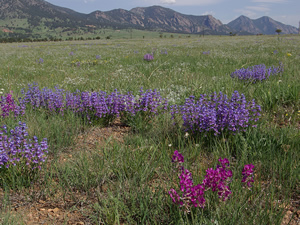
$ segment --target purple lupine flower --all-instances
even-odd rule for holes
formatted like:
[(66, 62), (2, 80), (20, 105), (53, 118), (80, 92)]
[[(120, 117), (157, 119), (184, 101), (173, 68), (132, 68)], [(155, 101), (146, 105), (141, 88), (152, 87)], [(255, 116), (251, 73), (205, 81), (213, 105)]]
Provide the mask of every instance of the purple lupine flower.
[(74, 52), (72, 51), (68, 54), (71, 56), (75, 55), (74, 54)]
[(11, 166), (15, 166), (23, 162), (27, 165), (32, 166), (31, 169), (35, 169), (36, 165), (40, 166), (41, 163), (45, 161), (46, 155), (48, 153), (47, 148), (48, 148), (47, 143), (47, 139), (43, 139), (40, 145), (37, 137), (33, 137), (33, 139), (27, 139), (28, 134), (27, 129), (28, 129), (25, 123), (19, 122), (19, 126), (16, 127), (8, 132), (6, 126), (2, 126), (0, 129), (0, 168), (4, 166), (4, 164), (7, 169)]
[(252, 186), (252, 184), (254, 181), (253, 176), (254, 178), (254, 165), (252, 164), (249, 164), (245, 165), (242, 171), (242, 177), (243, 175), (242, 182), (243, 184), (244, 182), (247, 186), (249, 190)]
[(202, 53), (202, 54), (207, 55), (211, 54), (210, 53), (210, 51), (205, 51), (203, 52)]
[(154, 58), (153, 54), (145, 54), (144, 56), (144, 60), (149, 61), (155, 60), (154, 59)]
[(232, 78), (236, 78), (240, 80), (249, 81), (253, 83), (257, 82), (258, 81), (263, 81), (267, 79), (271, 76), (278, 75), (282, 73), (283, 71), (283, 64), (280, 62), (278, 67), (272, 66), (268, 68), (263, 64), (257, 65), (255, 65), (251, 67), (246, 68), (242, 68), (234, 71), (231, 75)]
[(100, 55), (96, 55), (96, 59), (101, 59), (101, 56)]
[(194, 96), (191, 96), (185, 100), (185, 104), (178, 106), (171, 106), (171, 113), (172, 117), (174, 120), (177, 114), (182, 117), (184, 131), (193, 133), (212, 132), (217, 135), (224, 131), (235, 133), (246, 130), (249, 126), (256, 126), (253, 123), (257, 122), (259, 118), (261, 109), (259, 105), (256, 105), (254, 100), (247, 102), (244, 95), (235, 91), (230, 99), (221, 92), (218, 95), (215, 93), (211, 95), (201, 95), (198, 101)]
[(90, 122), (92, 119), (105, 118), (105, 120), (110, 120), (115, 117), (124, 116), (134, 117), (138, 113), (142, 113), (145, 118), (151, 118), (155, 115), (161, 112), (165, 112), (167, 110), (168, 104), (167, 100), (162, 98), (159, 92), (155, 90), (146, 90), (145, 92), (141, 89), (139, 98), (135, 98), (132, 93), (122, 94), (116, 90), (110, 94), (101, 91), (99, 92), (82, 92), (78, 91), (71, 93), (57, 87), (54, 90), (46, 88), (40, 89), (37, 84), (28, 85), (28, 91), (22, 90), (23, 97), (19, 98), (20, 105), (25, 108), (28, 103), (34, 108), (44, 108), (48, 110), (52, 113), (58, 113), (63, 114), (66, 109), (87, 118)]

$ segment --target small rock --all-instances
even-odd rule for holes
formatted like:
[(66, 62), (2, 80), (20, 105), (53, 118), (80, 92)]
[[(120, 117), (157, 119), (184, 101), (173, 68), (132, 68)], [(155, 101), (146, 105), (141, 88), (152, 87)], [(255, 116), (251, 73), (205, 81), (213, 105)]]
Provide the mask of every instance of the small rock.
[(52, 210), (54, 213), (58, 213), (56, 212), (61, 211), (57, 208), (55, 208)]

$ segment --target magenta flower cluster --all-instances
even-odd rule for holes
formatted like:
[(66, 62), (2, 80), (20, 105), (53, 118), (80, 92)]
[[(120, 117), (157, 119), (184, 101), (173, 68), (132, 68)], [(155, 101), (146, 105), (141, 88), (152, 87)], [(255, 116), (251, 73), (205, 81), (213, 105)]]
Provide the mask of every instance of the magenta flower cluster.
[(47, 144), (47, 139), (45, 138), (39, 143), (38, 139), (35, 135), (32, 139), (28, 139), (28, 134), (27, 129), (28, 129), (25, 123), (19, 122), (19, 126), (16, 126), (13, 130), (8, 131), (5, 125), (0, 128), (0, 168), (7, 168), (11, 166), (11, 165), (15, 166), (19, 164), (26, 165), (32, 169), (40, 168), (41, 164), (45, 161), (48, 147)]
[(250, 164), (246, 165), (245, 165), (242, 172), (243, 177), (242, 179), (242, 183), (243, 183), (250, 189), (252, 186), (253, 181), (254, 183), (254, 165)]
[(186, 212), (189, 212), (191, 207), (205, 207), (205, 200), (204, 195), (206, 191), (211, 190), (214, 192), (218, 191), (219, 198), (225, 201), (228, 199), (231, 192), (229, 188), (230, 179), (232, 176), (232, 172), (229, 168), (229, 163), (228, 159), (218, 159), (221, 165), (217, 165), (217, 169), (215, 170), (211, 168), (206, 171), (207, 173), (202, 183), (197, 185), (194, 185), (191, 173), (181, 165), (184, 161), (184, 156), (176, 150), (172, 158), (172, 162), (176, 163), (176, 167), (179, 171), (178, 178), (179, 176), (180, 190), (180, 196), (174, 188), (170, 189), (169, 193), (174, 203), (184, 207)]
[(20, 101), (21, 104), (29, 104), (36, 108), (43, 108), (52, 112), (63, 114), (67, 109), (90, 120), (94, 118), (108, 118), (108, 119), (121, 116), (134, 116), (140, 112), (146, 112), (149, 117), (157, 114), (162, 111), (166, 111), (168, 104), (167, 100), (162, 98), (160, 94), (157, 90), (145, 90), (141, 89), (138, 97), (135, 97), (132, 93), (122, 94), (116, 90), (110, 94), (102, 91), (96, 92), (82, 92), (78, 91), (71, 93), (57, 87), (55, 87), (55, 90), (44, 88), (41, 90), (37, 84), (29, 85), (27, 92), (23, 91), (24, 96)]
[(232, 193), (228, 185), (231, 182), (232, 172), (229, 168), (229, 162), (227, 158), (222, 159), (221, 157), (218, 161), (222, 164), (221, 165), (217, 165), (217, 167), (215, 170), (211, 168), (205, 171), (208, 173), (205, 175), (205, 179), (203, 180), (203, 184), (207, 190), (211, 189), (213, 192), (218, 191), (219, 198), (225, 201), (228, 199), (230, 194)]
[[(174, 189), (170, 189), (169, 194), (173, 202), (181, 207), (184, 207), (185, 212), (190, 212), (191, 207), (199, 207), (204, 208), (206, 200), (205, 199), (205, 194), (208, 190), (212, 190), (213, 192), (217, 192), (220, 200), (224, 201), (228, 200), (232, 193), (229, 186), (230, 182), (231, 184), (232, 172), (229, 168), (230, 166), (228, 158), (221, 159), (220, 157), (219, 161), (221, 165), (218, 164), (215, 170), (212, 168), (207, 169), (205, 177), (201, 184), (194, 185), (191, 173), (181, 165), (184, 161), (184, 157), (176, 149), (172, 158), (172, 162), (175, 163), (175, 167), (178, 169), (178, 173), (180, 188), (178, 192)], [(253, 171), (254, 167), (251, 163), (250, 165), (245, 165), (243, 172), (243, 178), (242, 182), (253, 182)]]
[(145, 54), (144, 57), (145, 62), (146, 61), (150, 61), (154, 60), (154, 58), (153, 54)]
[(182, 118), (185, 131), (195, 133), (208, 132), (212, 132), (217, 135), (224, 131), (229, 131), (234, 133), (244, 131), (250, 126), (255, 127), (255, 122), (257, 122), (259, 118), (261, 110), (260, 106), (256, 104), (254, 100), (247, 102), (245, 96), (235, 91), (230, 98), (221, 92), (218, 94), (215, 93), (211, 95), (201, 95), (197, 101), (193, 95), (186, 99), (184, 104), (179, 106), (175, 105), (171, 107), (171, 112), (173, 119), (178, 115)]
[(169, 194), (172, 199), (172, 201), (176, 204), (181, 205), (179, 206), (184, 207), (186, 212), (189, 212), (191, 207), (202, 207), (202, 209), (205, 205), (205, 197), (204, 199), (205, 186), (202, 184), (194, 185), (191, 173), (181, 165), (184, 161), (184, 159), (182, 155), (176, 150), (172, 158), (172, 162), (176, 163), (176, 167), (179, 171), (178, 178), (179, 176), (180, 188), (180, 195), (179, 195), (174, 188), (170, 189)]
[(11, 112), (15, 115), (13, 116), (16, 117), (20, 115), (24, 115), (25, 113), (25, 108), (21, 105), (16, 104), (14, 98), (13, 98), (11, 93), (9, 93), (5, 95), (0, 97), (0, 116), (4, 118), (9, 116)]
[(278, 67), (272, 66), (267, 68), (264, 64), (256, 65), (255, 65), (251, 67), (238, 69), (234, 71), (231, 75), (232, 78), (236, 78), (240, 80), (244, 80), (245, 81), (254, 83), (258, 81), (263, 81), (267, 79), (271, 76), (281, 74), (283, 71), (283, 65), (281, 62), (280, 65)]

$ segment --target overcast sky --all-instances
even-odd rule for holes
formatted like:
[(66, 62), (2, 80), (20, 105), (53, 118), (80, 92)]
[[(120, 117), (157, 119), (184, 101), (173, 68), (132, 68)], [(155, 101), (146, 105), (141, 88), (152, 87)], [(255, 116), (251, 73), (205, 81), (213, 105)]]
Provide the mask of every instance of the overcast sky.
[(183, 14), (196, 15), (207, 15), (209, 14), (220, 20), (225, 24), (235, 19), (241, 15), (254, 19), (264, 16), (268, 16), (276, 20), (285, 24), (292, 25), (298, 28), (300, 19), (300, 0), (46, 0), (46, 1), (58, 6), (66, 7), (82, 13), (90, 13), (97, 10), (103, 11), (107, 11), (120, 8), (128, 10), (137, 7), (146, 7), (154, 5), (158, 5), (172, 9)]

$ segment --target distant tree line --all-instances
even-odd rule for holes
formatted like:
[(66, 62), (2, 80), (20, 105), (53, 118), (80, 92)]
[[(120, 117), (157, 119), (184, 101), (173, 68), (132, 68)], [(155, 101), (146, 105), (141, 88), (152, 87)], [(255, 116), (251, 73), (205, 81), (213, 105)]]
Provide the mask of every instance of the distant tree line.
[[(51, 36), (47, 37), (43, 37), (45, 38), (37, 37), (4, 37), (0, 38), (0, 43), (5, 43), (24, 42), (39, 42), (56, 41), (54, 42), (61, 41), (66, 41), (79, 40), (83, 41), (84, 40), (98, 40), (102, 38), (100, 36), (94, 37), (85, 37), (87, 38), (82, 37), (74, 38), (75, 37), (70, 37), (65, 39)], [(107, 39), (111, 39), (111, 36), (108, 36), (104, 38)]]

